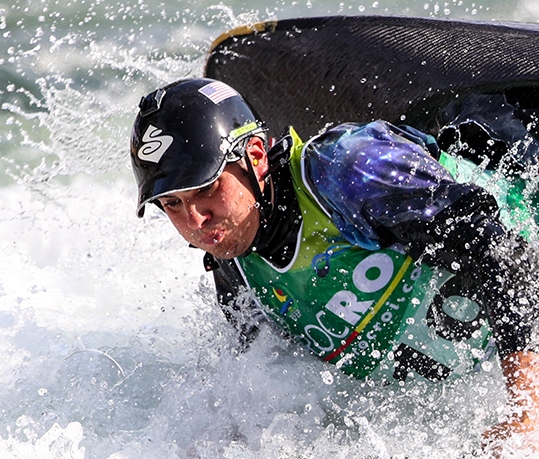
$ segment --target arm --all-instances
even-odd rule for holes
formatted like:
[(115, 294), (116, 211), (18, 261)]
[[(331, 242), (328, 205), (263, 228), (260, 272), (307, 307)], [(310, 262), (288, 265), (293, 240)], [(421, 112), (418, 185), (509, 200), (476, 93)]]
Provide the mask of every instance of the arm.
[[(367, 129), (342, 126), (314, 143), (306, 154), (307, 165), (313, 185), (344, 236), (351, 242), (369, 249), (401, 243), (412, 257), (447, 269), (473, 281), (496, 338), (512, 407), (526, 407), (523, 415), (505, 423), (487, 435), (492, 439), (500, 432), (527, 430), (537, 425), (533, 415), (539, 406), (534, 379), (537, 371), (532, 365), (537, 358), (536, 354), (527, 351), (531, 341), (531, 330), (536, 317), (537, 294), (533, 290), (537, 263), (530, 259), (531, 253), (525, 241), (510, 237), (496, 216), (498, 209), (495, 199), (482, 189), (472, 184), (458, 184), (443, 167), (431, 158), (420, 144), (413, 145), (398, 138), (398, 130), (380, 122)], [(515, 368), (520, 370), (515, 376)]]
[(539, 358), (538, 353), (521, 351), (510, 354), (502, 360), (502, 370), (506, 380), (510, 411), (506, 420), (496, 425), (483, 434), (483, 448), (493, 453), (495, 457), (502, 457), (502, 446), (499, 442), (506, 440), (513, 434), (524, 434), (527, 438), (524, 447), (530, 447), (535, 451), (539, 451), (539, 444), (526, 434), (537, 433), (539, 422), (539, 380), (538, 376)]
[[(507, 418), (483, 434), (483, 446), (496, 454), (499, 443), (514, 434), (528, 434), (539, 430), (539, 355), (535, 352), (532, 339), (533, 328), (537, 321), (536, 293), (534, 289), (537, 260), (533, 260), (533, 254), (525, 241), (510, 236), (492, 214), (492, 209), (487, 200), (479, 199), (476, 193), (475, 198), (463, 199), (428, 223), (414, 225), (414, 232), (421, 231), (423, 239), (416, 237), (410, 246), (417, 255), (426, 244), (438, 244), (439, 249), (431, 255), (431, 263), (446, 266), (449, 270), (457, 259), (463, 276), (474, 277), (482, 287), (482, 299), (498, 345), (502, 370), (506, 384), (509, 410)], [(526, 435), (527, 445), (539, 452), (539, 443)], [(402, 226), (396, 232), (401, 240), (404, 235)]]
[(497, 217), (498, 207), (494, 198), (482, 188), (472, 184), (460, 184), (429, 154), (422, 143), (403, 138), (399, 129), (382, 121), (365, 125), (345, 125), (339, 126), (311, 142), (305, 153), (306, 169), (313, 189), (328, 210), (343, 236), (353, 243), (369, 250), (401, 243), (412, 257), (439, 266), (473, 280), (494, 331), (502, 357), (513, 352), (524, 350), (530, 339), (531, 327), (537, 307), (533, 305), (531, 313), (526, 310), (528, 300), (537, 301), (532, 293), (534, 267), (531, 252), (524, 240), (511, 239)]
[[(485, 286), (481, 290), (482, 300), (499, 349), (502, 370), (506, 383), (509, 413), (506, 419), (483, 434), (483, 446), (496, 454), (499, 443), (514, 434), (528, 434), (539, 430), (539, 354), (533, 351), (532, 332), (537, 320), (537, 293), (534, 288), (538, 263), (525, 240), (509, 235), (495, 216), (497, 207), (493, 199), (480, 188), (453, 203), (429, 221), (402, 222), (383, 229), (394, 239), (407, 245), (409, 253), (415, 258), (425, 255), (425, 247), (438, 247), (424, 258), (429, 263), (442, 266), (451, 271), (475, 280), (476, 285)], [(539, 443), (526, 435), (527, 445), (539, 452)]]

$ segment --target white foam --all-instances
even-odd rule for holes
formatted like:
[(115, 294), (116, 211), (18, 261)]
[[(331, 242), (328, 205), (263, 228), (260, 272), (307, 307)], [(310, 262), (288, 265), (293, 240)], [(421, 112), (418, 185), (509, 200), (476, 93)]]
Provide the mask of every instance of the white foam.
[[(8, 101), (2, 106), (0, 132), (6, 152), (0, 162), (8, 172), (0, 181), (0, 458), (36, 459), (254, 458), (462, 458), (478, 448), (480, 433), (504, 413), (503, 382), (497, 367), (453, 385), (380, 387), (351, 379), (266, 327), (247, 352), (238, 353), (235, 335), (215, 305), (210, 276), (202, 270), (201, 253), (186, 246), (167, 220), (151, 209), (142, 221), (135, 217), (136, 188), (128, 163), (128, 134), (140, 94), (185, 75), (200, 73), (209, 44), (222, 30), (246, 20), (266, 19), (255, 7), (271, 17), (321, 13), (357, 13), (358, 5), (327, 2), (276, 6), (259, 2), (248, 10), (229, 2), (215, 7), (165, 2), (169, 20), (144, 2), (124, 2), (113, 7), (102, 2), (70, 3), (63, 7), (53, 2), (15, 2), (12, 7), (0, 10), (0, 26), (4, 39), (19, 36), (0, 61), (11, 65), (16, 77), (2, 94)], [(390, 0), (375, 2), (366, 12), (409, 12), (406, 1), (400, 10)], [(157, 49), (162, 35), (171, 39)]]

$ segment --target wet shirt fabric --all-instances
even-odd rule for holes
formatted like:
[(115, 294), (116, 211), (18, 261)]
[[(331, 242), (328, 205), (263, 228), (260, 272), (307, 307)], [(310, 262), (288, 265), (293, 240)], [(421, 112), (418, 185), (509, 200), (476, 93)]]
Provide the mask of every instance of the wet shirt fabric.
[(417, 131), (412, 134), (383, 121), (378, 121), (367, 124), (347, 124), (341, 125), (310, 141), (305, 148), (304, 158), (306, 171), (305, 176), (314, 195), (319, 196), (321, 205), (330, 211), (333, 220), (344, 237), (352, 243), (372, 251), (381, 247), (379, 228), (390, 228), (405, 222), (430, 220), (441, 211), (447, 208), (471, 191), (471, 187), (456, 182), (447, 169), (441, 167), (439, 162), (429, 154), (425, 145), (430, 139)]
[(297, 238), (295, 255), (288, 266), (279, 267), (255, 253), (237, 259), (237, 264), (246, 284), (254, 290), (264, 313), (306, 345), (313, 353), (359, 378), (372, 377), (385, 382), (406, 380), (410, 375), (436, 381), (457, 377), (478, 368), (496, 352), (485, 311), (476, 295), (477, 287), (458, 275), (440, 267), (435, 268), (413, 260), (399, 243), (380, 236), (381, 220), (387, 228), (407, 221), (429, 220), (475, 189), (471, 186), (459, 184), (429, 153), (422, 142), (417, 143), (387, 123), (378, 122), (365, 125), (342, 125), (304, 146), (292, 130), (294, 141), (290, 161), (293, 185), (303, 219)]

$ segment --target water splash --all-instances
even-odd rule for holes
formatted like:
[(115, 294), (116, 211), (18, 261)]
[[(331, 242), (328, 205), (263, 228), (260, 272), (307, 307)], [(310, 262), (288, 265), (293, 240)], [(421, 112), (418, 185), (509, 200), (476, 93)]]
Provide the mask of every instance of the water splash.
[[(377, 1), (376, 7), (357, 2), (260, 2), (247, 6), (240, 2), (162, 2), (126, 1), (114, 5), (107, 2), (16, 2), (0, 7), (0, 32), (6, 44), (0, 52), (0, 139), (4, 147), (0, 161), (0, 358), (0, 456), (4, 458), (107, 458), (112, 459), (170, 457), (247, 458), (251, 457), (462, 458), (478, 448), (478, 435), (504, 412), (504, 399), (499, 368), (469, 378), (456, 385), (384, 387), (351, 379), (310, 355), (268, 328), (246, 353), (239, 353), (233, 332), (215, 306), (209, 277), (202, 269), (201, 254), (187, 247), (160, 213), (151, 209), (143, 221), (135, 217), (135, 191), (128, 158), (129, 129), (141, 95), (173, 80), (201, 73), (209, 44), (220, 32), (245, 22), (304, 15), (349, 13), (431, 14), (409, 2)], [(465, 15), (469, 1), (450, 8)]]

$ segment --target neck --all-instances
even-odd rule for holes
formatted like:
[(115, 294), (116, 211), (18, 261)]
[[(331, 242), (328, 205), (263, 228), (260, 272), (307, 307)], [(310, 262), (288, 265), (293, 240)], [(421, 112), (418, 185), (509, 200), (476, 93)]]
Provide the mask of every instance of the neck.
[(261, 224), (254, 241), (248, 253), (255, 252), (279, 268), (283, 268), (289, 264), (295, 252), (298, 232), (300, 228), (302, 219), (297, 200), (293, 189), (292, 178), (288, 162), (281, 162), (269, 175), (266, 181), (260, 204)]

